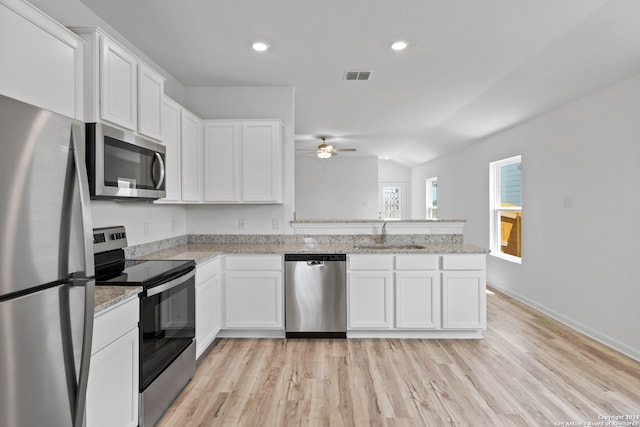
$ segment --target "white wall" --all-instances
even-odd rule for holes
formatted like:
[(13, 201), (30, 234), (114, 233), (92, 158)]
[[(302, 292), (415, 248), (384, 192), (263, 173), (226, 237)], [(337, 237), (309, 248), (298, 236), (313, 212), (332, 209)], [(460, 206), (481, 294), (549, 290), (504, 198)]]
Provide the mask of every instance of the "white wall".
[[(284, 163), (283, 177), (284, 181), (283, 204), (275, 205), (220, 205), (188, 206), (187, 211), (188, 233), (243, 234), (279, 234), (294, 233), (289, 223), (293, 218), (294, 204), (293, 194), (294, 162), (294, 89), (290, 87), (188, 87), (186, 107), (203, 119), (268, 119), (273, 118), (282, 119), (284, 126)], [(245, 219), (245, 230), (239, 230), (239, 218)], [(274, 227), (274, 219), (278, 224), (277, 228)]]
[(296, 219), (378, 219), (378, 158), (373, 156), (337, 156), (324, 160), (320, 159), (315, 156), (297, 155), (296, 160), (295, 183)]
[[(523, 203), (522, 232), (523, 263), (519, 265), (489, 255), (487, 276), (489, 283), (591, 336), (640, 360), (640, 276), (635, 268), (640, 252), (640, 191), (640, 75), (488, 138), (465, 149), (416, 168), (412, 172), (414, 216), (424, 203), (425, 178), (438, 175), (439, 214), (443, 218), (466, 217), (465, 241), (489, 247), (489, 162), (521, 154)], [(565, 199), (570, 199), (572, 207), (565, 208)]]

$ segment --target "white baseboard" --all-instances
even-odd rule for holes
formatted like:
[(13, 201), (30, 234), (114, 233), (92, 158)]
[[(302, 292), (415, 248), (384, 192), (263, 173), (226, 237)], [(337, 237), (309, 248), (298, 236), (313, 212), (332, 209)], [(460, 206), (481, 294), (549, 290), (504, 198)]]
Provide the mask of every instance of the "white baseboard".
[(520, 294), (500, 287), (490, 283), (487, 284), (489, 286), (517, 300), (567, 326), (601, 343), (606, 346), (627, 356), (639, 362), (640, 362), (640, 350), (631, 347), (607, 335), (601, 333), (577, 321), (536, 302)]

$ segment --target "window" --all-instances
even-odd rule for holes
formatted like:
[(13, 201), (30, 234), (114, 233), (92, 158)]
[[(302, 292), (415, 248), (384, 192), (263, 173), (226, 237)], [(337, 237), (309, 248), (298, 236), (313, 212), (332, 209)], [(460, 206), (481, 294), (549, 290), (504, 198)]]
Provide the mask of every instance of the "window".
[(522, 189), (521, 184), (521, 155), (495, 162), (490, 164), (490, 192), (491, 219), (490, 228), (490, 242), (492, 254), (516, 262), (521, 262), (522, 257), (521, 248)]
[(426, 180), (426, 219), (438, 219), (437, 206), (437, 177), (433, 177)]
[(386, 220), (399, 220), (405, 218), (407, 209), (405, 195), (407, 186), (405, 182), (383, 182), (379, 184), (380, 197), (379, 200), (379, 218)]
[(400, 187), (384, 187), (383, 192), (383, 219), (401, 219), (400, 191)]

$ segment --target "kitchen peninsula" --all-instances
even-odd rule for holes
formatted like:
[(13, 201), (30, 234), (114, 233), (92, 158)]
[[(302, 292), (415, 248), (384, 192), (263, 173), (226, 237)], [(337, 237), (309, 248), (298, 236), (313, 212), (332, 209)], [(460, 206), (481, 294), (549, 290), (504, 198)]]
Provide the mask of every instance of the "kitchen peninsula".
[(481, 338), (486, 325), (485, 290), (487, 249), (463, 242), (464, 220), (409, 221), (333, 221), (298, 221), (291, 224), (296, 234), (264, 235), (188, 235), (127, 248), (127, 258), (166, 259), (193, 259), (197, 263), (196, 282), (196, 337), (199, 356), (216, 337), (284, 337), (284, 254), (342, 253), (347, 255), (347, 284), (348, 338), (369, 337), (430, 338)]

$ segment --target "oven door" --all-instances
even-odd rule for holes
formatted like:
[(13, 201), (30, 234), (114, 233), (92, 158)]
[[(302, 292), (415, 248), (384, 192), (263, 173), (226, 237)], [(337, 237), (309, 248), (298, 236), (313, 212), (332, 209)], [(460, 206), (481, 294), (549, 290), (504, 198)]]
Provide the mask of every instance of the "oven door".
[(90, 188), (92, 197), (96, 199), (155, 199), (165, 197), (165, 147), (161, 145), (121, 130), (98, 123), (87, 124), (88, 166), (90, 170)]
[(184, 275), (164, 283), (145, 289), (141, 295), (140, 356), (140, 392), (144, 391), (193, 341), (195, 337), (195, 269)]

